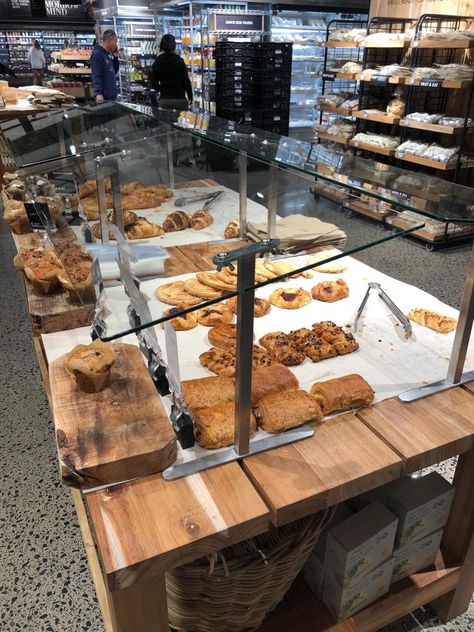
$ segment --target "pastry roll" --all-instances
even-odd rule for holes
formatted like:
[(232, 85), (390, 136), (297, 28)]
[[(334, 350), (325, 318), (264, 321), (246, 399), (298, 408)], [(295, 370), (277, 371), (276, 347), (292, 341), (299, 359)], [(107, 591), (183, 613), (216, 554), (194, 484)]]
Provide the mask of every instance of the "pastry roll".
[(163, 228), (164, 232), (171, 232), (180, 231), (189, 228), (191, 221), (189, 216), (185, 212), (181, 211), (174, 211), (166, 217), (163, 223)]
[[(234, 444), (235, 406), (235, 402), (225, 402), (214, 406), (198, 410), (194, 412), (195, 429), (195, 435), (200, 447), (210, 449), (216, 449)], [(256, 421), (254, 416), (251, 412), (250, 417), (250, 432), (256, 431)]]
[(280, 364), (276, 364), (261, 368), (253, 372), (252, 381), (252, 391), (251, 398), (252, 406), (254, 406), (263, 398), (271, 394), (275, 394), (279, 392), (290, 391), (294, 391), (298, 389), (299, 385), (298, 381), (294, 374), (286, 367)]
[(210, 225), (213, 221), (212, 215), (208, 212), (202, 209), (200, 209), (193, 214), (190, 219), (191, 228), (197, 231), (201, 230)]
[(335, 411), (340, 411), (370, 405), (374, 399), (374, 392), (369, 384), (359, 374), (351, 374), (342, 377), (315, 383), (311, 388), (310, 393), (317, 401), (325, 415)]
[(298, 389), (297, 391), (285, 392), (269, 395), (259, 401), (255, 409), (255, 413), (259, 424), (263, 430), (272, 433), (281, 432), (298, 426), (304, 423), (317, 421), (321, 420), (323, 415), (320, 407), (317, 401), (306, 392)]
[(235, 383), (233, 379), (227, 377), (220, 376), (216, 377), (208, 377), (183, 381), (182, 384), (182, 390), (185, 402), (192, 411), (210, 407), (220, 403), (234, 401), (235, 397)]
[(129, 225), (125, 228), (126, 236), (131, 240), (154, 237), (159, 236), (163, 234), (163, 229), (158, 225), (154, 224), (145, 218), (141, 217), (134, 223)]
[(453, 318), (441, 315), (439, 313), (422, 308), (416, 308), (409, 311), (408, 318), (420, 325), (425, 326), (441, 333), (447, 333), (456, 328), (457, 320)]

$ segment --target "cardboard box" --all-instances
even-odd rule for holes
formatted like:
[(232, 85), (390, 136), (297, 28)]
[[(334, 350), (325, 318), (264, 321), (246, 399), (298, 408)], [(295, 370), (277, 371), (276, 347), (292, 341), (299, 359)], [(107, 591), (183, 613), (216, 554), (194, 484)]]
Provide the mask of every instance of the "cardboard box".
[(328, 532), (325, 556), (325, 572), (333, 576), (341, 586), (345, 588), (359, 581), (359, 578), (389, 558), (392, 554), (398, 519), (381, 503), (373, 503), (345, 520)]
[(406, 477), (396, 479), (353, 498), (348, 501), (350, 507), (353, 512), (359, 511), (370, 504), (375, 502), (379, 502), (386, 505), (388, 496), (400, 486)]
[(388, 497), (386, 502), (387, 506), (399, 519), (396, 539), (397, 547), (401, 548), (438, 530), (445, 525), (449, 512), (455, 489), (437, 472), (433, 472), (416, 480), (409, 477), (400, 479), (401, 483)]
[(320, 599), (322, 595), (324, 576), (324, 560), (328, 533), (330, 529), (336, 526), (352, 515), (352, 511), (346, 503), (340, 503), (336, 508), (333, 518), (326, 528), (322, 532), (307, 561), (304, 568), (304, 574), (306, 582), (314, 594)]
[(343, 587), (332, 574), (326, 573), (324, 583), (323, 595), (322, 599), (326, 605), (337, 618), (339, 620), (346, 619), (364, 607), (387, 593), (389, 589), (393, 566), (393, 558), (390, 558), (383, 563), (370, 571), (362, 577), (354, 584), (347, 587)]
[(433, 564), (435, 561), (443, 533), (443, 528), (402, 548), (395, 550), (393, 555), (394, 563), (391, 582), (395, 582)]

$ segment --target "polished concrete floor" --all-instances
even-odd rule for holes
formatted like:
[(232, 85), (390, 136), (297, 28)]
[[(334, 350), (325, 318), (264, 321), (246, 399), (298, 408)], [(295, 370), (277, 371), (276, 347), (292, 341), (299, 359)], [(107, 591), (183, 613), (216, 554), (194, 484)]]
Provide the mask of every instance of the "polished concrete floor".
[[(5, 632), (80, 632), (90, 630), (102, 632), (103, 628), (70, 493), (59, 481), (52, 420), (47, 400), (41, 386), (19, 274), (12, 266), (14, 250), (12, 241), (4, 223), (0, 222), (0, 330), (1, 334), (0, 421), (0, 631)], [(463, 246), (453, 250), (428, 253), (417, 243), (404, 239), (393, 241), (360, 254), (359, 258), (389, 274), (419, 286), (451, 304), (458, 306), (470, 248)], [(429, 609), (421, 609), (387, 628), (385, 632), (412, 632), (424, 630), (435, 632), (468, 632), (474, 630), (474, 607), (470, 611), (444, 626)], [(362, 220), (348, 218), (326, 206), (321, 211), (321, 215), (345, 228), (354, 240), (377, 235), (378, 228)], [(308, 184), (303, 182), (299, 190), (291, 189), (285, 193), (306, 213), (314, 208), (314, 203), (307, 193)], [(452, 475), (453, 463), (447, 462), (439, 468), (448, 477)], [(258, 190), (258, 183), (253, 183), (249, 188), (252, 196)]]

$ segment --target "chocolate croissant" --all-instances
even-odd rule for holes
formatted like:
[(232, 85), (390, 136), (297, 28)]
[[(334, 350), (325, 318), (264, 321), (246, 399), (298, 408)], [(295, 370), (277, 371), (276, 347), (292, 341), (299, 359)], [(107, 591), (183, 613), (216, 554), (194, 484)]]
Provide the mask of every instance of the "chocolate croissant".
[(374, 399), (374, 392), (369, 384), (359, 374), (351, 374), (342, 377), (315, 383), (311, 388), (310, 393), (317, 401), (325, 415), (335, 411), (338, 411), (370, 405)]
[(181, 211), (174, 211), (166, 217), (163, 223), (163, 228), (164, 232), (171, 232), (180, 231), (189, 228), (191, 220), (189, 216), (185, 212)]
[(130, 225), (125, 228), (126, 236), (131, 240), (135, 239), (139, 239), (152, 237), (159, 236), (163, 234), (163, 229), (158, 225), (152, 223), (146, 219), (141, 217), (134, 224)]
[(191, 228), (196, 231), (201, 230), (210, 225), (213, 221), (212, 215), (208, 212), (202, 209), (200, 209), (192, 215), (190, 220), (191, 224)]
[(317, 401), (306, 392), (301, 390), (289, 391), (269, 395), (258, 402), (255, 412), (258, 422), (262, 429), (270, 433), (283, 432), (307, 422), (313, 422), (321, 420), (323, 415), (320, 406)]

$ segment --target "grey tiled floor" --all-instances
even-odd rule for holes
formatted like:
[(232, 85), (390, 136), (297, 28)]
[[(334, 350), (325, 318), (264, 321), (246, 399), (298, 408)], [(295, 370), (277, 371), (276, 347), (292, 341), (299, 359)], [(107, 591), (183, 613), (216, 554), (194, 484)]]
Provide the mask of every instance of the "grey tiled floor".
[[(0, 330), (1, 334), (0, 421), (0, 631), (5, 632), (80, 632), (87, 630), (102, 632), (103, 627), (70, 494), (59, 482), (51, 415), (40, 382), (19, 275), (14, 269), (11, 262), (14, 252), (10, 236), (0, 221)], [(467, 247), (428, 255), (418, 244), (401, 241), (366, 252), (361, 258), (388, 273), (417, 284), (448, 302), (458, 305), (462, 277), (467, 263), (468, 251)], [(447, 625), (441, 625), (431, 612), (422, 610), (388, 627), (385, 632), (412, 632), (429, 629), (433, 632), (468, 632), (474, 630), (474, 610), (471, 606), (470, 612)], [(373, 227), (365, 222), (352, 223), (352, 230), (373, 231)], [(348, 220), (327, 210), (328, 218), (342, 225)], [(448, 475), (453, 467), (445, 463), (444, 467)]]

